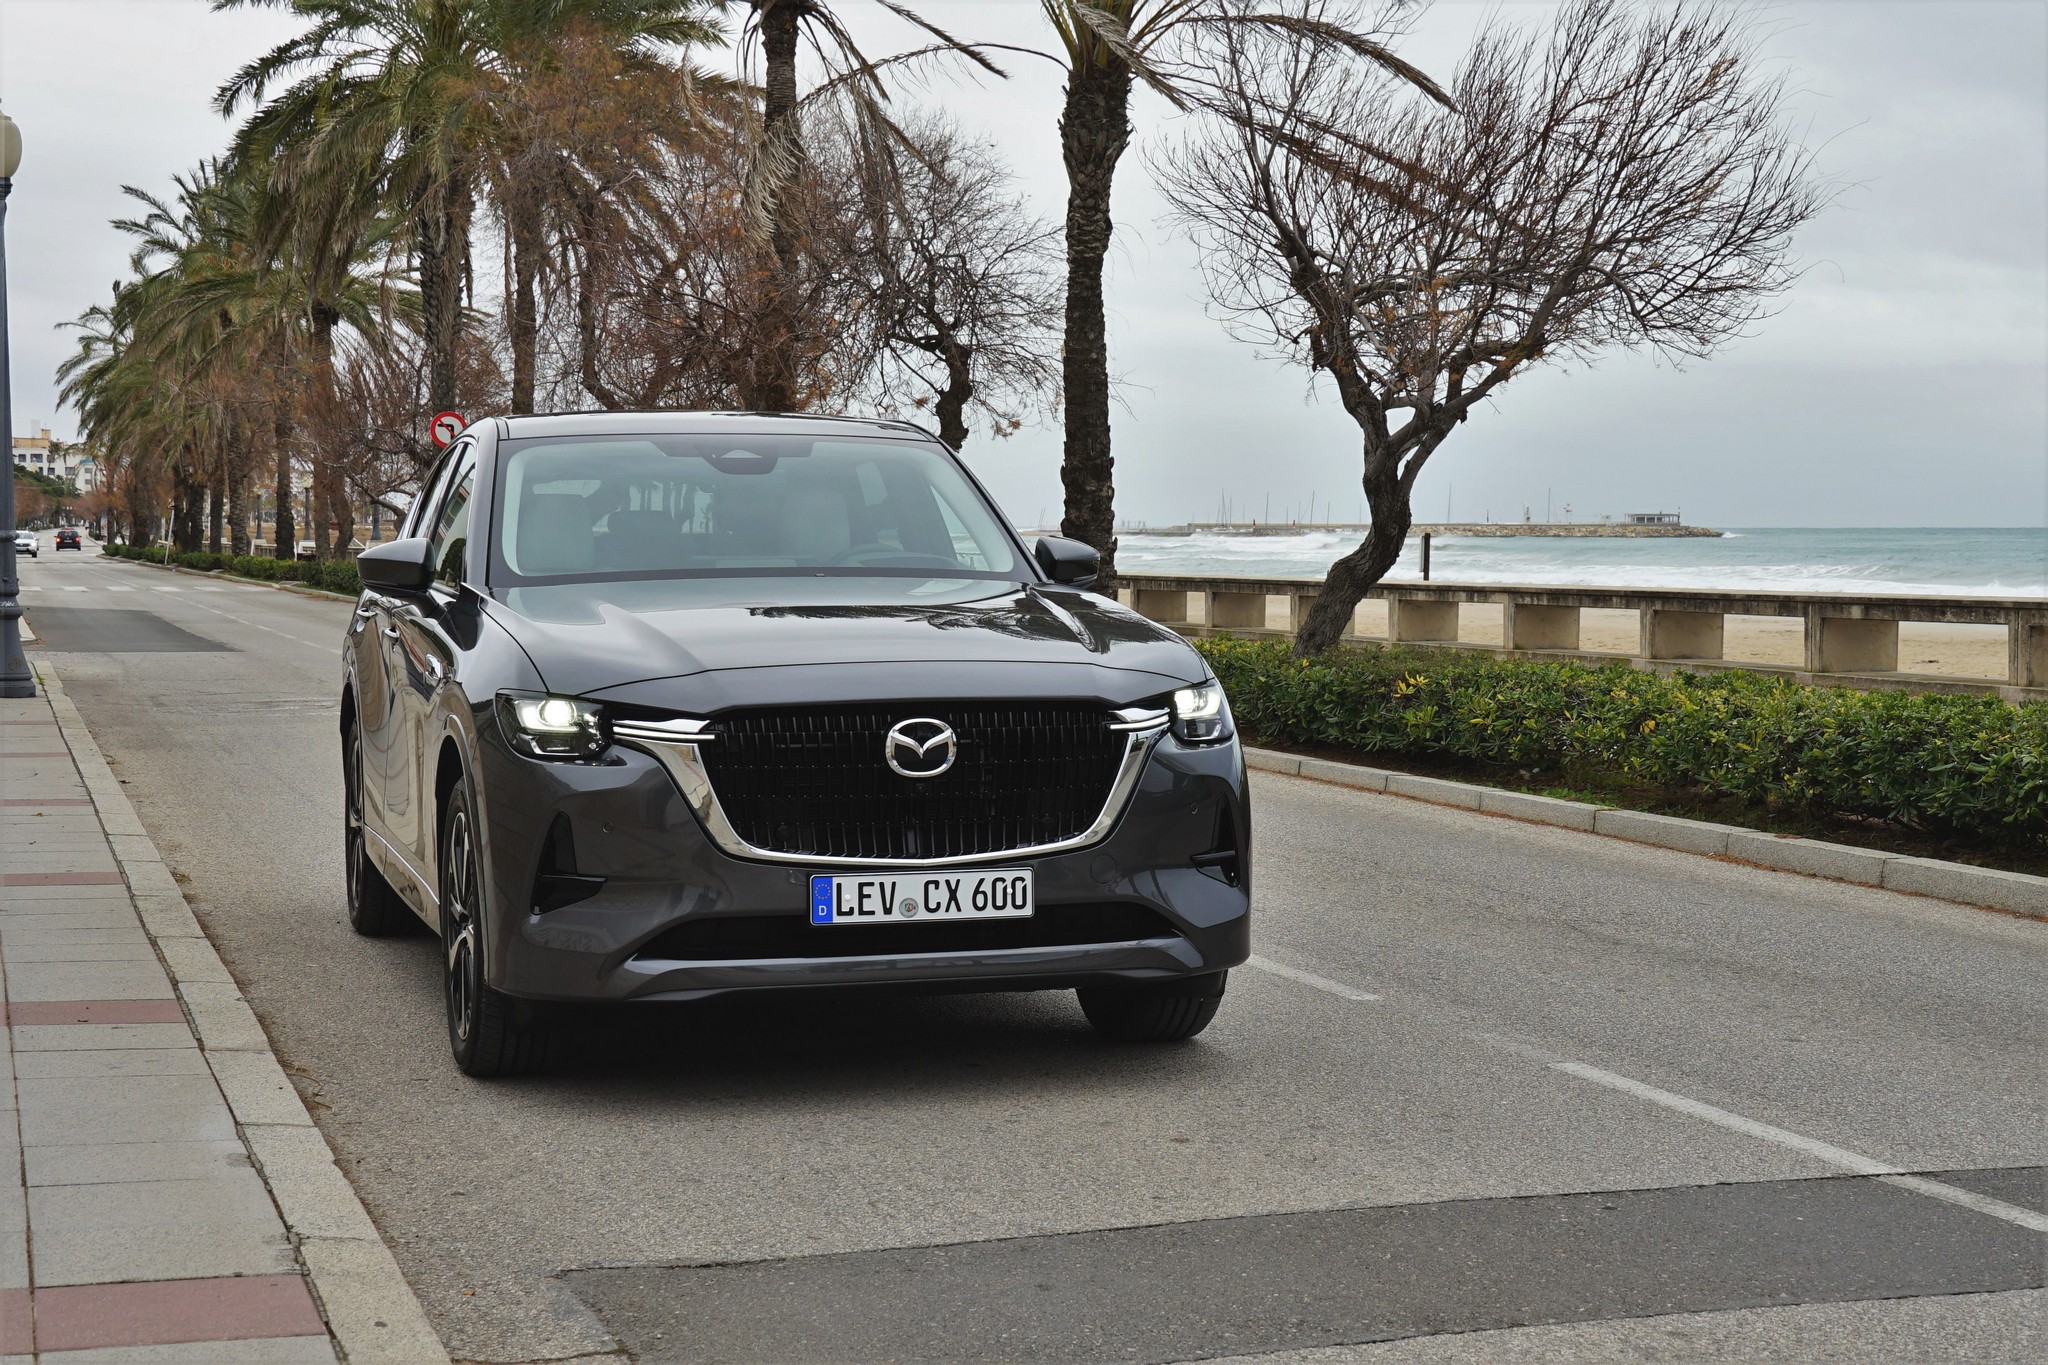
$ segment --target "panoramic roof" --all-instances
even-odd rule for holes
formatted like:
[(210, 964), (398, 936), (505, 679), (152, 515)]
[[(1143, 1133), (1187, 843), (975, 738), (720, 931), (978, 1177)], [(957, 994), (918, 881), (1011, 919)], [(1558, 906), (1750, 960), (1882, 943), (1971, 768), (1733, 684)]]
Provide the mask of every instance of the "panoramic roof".
[(497, 418), (507, 439), (554, 436), (785, 432), (794, 435), (864, 435), (936, 440), (931, 433), (911, 423), (835, 415), (738, 412), (634, 412), (598, 411)]

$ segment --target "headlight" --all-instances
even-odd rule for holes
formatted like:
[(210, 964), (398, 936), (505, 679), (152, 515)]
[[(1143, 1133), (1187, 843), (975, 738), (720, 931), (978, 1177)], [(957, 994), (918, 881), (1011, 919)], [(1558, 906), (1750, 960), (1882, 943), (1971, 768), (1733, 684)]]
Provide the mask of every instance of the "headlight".
[(533, 758), (549, 760), (587, 760), (597, 757), (609, 746), (599, 705), (580, 699), (529, 693), (501, 692), (496, 696), (500, 723), (509, 744), (516, 751)]
[(1173, 726), (1175, 735), (1184, 742), (1197, 743), (1213, 742), (1228, 739), (1232, 733), (1230, 716), (1223, 688), (1219, 682), (1212, 680), (1199, 685), (1174, 691), (1172, 698)]

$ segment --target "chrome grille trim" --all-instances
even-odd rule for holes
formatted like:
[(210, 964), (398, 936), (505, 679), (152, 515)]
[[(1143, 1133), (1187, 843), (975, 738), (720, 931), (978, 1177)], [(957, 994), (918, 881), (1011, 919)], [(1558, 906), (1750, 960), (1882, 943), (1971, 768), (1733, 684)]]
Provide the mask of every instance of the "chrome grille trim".
[[(662, 764), (716, 846), (735, 858), (817, 868), (919, 868), (960, 866), (1042, 856), (1085, 848), (1107, 837), (1130, 802), (1147, 759), (1166, 729), (1164, 712), (1143, 731), (1127, 727), (1122, 759), (1101, 811), (1087, 829), (1068, 839), (1057, 842), (940, 858), (880, 859), (794, 853), (760, 848), (747, 842), (735, 829), (718, 800), (698, 744), (717, 738), (713, 734), (684, 739), (678, 731), (657, 739), (637, 732), (649, 727), (645, 721), (613, 725), (614, 738), (650, 754)], [(702, 726), (708, 722), (695, 721), (686, 723)]]

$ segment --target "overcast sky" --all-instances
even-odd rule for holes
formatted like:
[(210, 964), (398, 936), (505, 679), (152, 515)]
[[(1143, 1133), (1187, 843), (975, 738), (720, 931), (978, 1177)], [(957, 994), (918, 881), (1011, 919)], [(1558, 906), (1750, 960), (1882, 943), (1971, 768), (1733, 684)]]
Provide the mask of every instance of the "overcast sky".
[[(1771, 5), (1769, 52), (1796, 78), (1800, 123), (1830, 176), (1851, 186), (1797, 241), (1808, 272), (1777, 315), (1719, 357), (1678, 369), (1619, 353), (1591, 368), (1520, 376), (1436, 454), (1417, 491), (1418, 517), (1519, 519), (1524, 505), (1592, 515), (1682, 506), (1688, 520), (1710, 525), (2048, 525), (2048, 5), (2036, 0), (1835, 0)], [(223, 147), (227, 130), (207, 104), (232, 68), (294, 31), (288, 13), (211, 14), (201, 0), (0, 0), (0, 104), (24, 129), (25, 153), (7, 215), (15, 430), (38, 419), (68, 437), (74, 419), (56, 410), (53, 369), (73, 344), (56, 326), (105, 296), (125, 267), (125, 245), (106, 223), (125, 210), (121, 184), (167, 190), (170, 176)], [(1127, 386), (1115, 423), (1120, 515), (1155, 524), (1211, 516), (1226, 493), (1244, 516), (1317, 503), (1357, 515), (1358, 439), (1347, 417), (1299, 373), (1259, 359), (1208, 318), (1191, 247), (1168, 232), (1140, 155), (1121, 170), (1110, 284), (1112, 365)], [(1052, 64), (1016, 57), (1008, 82), (944, 82), (902, 96), (942, 104), (1003, 148), (1042, 214), (1057, 222), (1064, 196), (1055, 132), (1060, 83)], [(1020, 523), (1058, 515), (1059, 432), (1048, 428), (969, 445), (970, 457)], [(1417, 23), (1402, 52), (1446, 79), (1479, 24), (1542, 22), (1547, 4), (1439, 3)], [(928, 11), (959, 35), (1034, 46), (1045, 42), (1037, 0), (926, 0)], [(907, 31), (863, 0), (841, 0), (873, 51), (909, 41)], [(1148, 100), (1138, 112), (1143, 142), (1172, 134), (1165, 109)]]

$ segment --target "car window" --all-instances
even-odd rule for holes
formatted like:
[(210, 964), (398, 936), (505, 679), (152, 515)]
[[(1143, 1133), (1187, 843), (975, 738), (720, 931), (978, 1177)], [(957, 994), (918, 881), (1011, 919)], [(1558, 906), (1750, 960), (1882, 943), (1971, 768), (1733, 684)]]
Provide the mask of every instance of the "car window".
[(429, 562), (433, 565), (436, 582), (449, 588), (459, 587), (464, 577), (464, 565), (470, 525), (470, 507), (475, 481), (475, 465), (466, 456), (454, 473), (452, 487), (439, 509), (430, 543)]
[(467, 457), (474, 444), (469, 441), (460, 441), (445, 452), (421, 483), (419, 495), (408, 512), (406, 525), (400, 534), (410, 537), (426, 535), (429, 516), (444, 485), (449, 471), (459, 460)]
[(506, 443), (492, 582), (541, 579), (786, 574), (1009, 577), (1021, 573), (1020, 557), (994, 509), (943, 448), (916, 440), (858, 440), (754, 434), (587, 438), (536, 438)]

